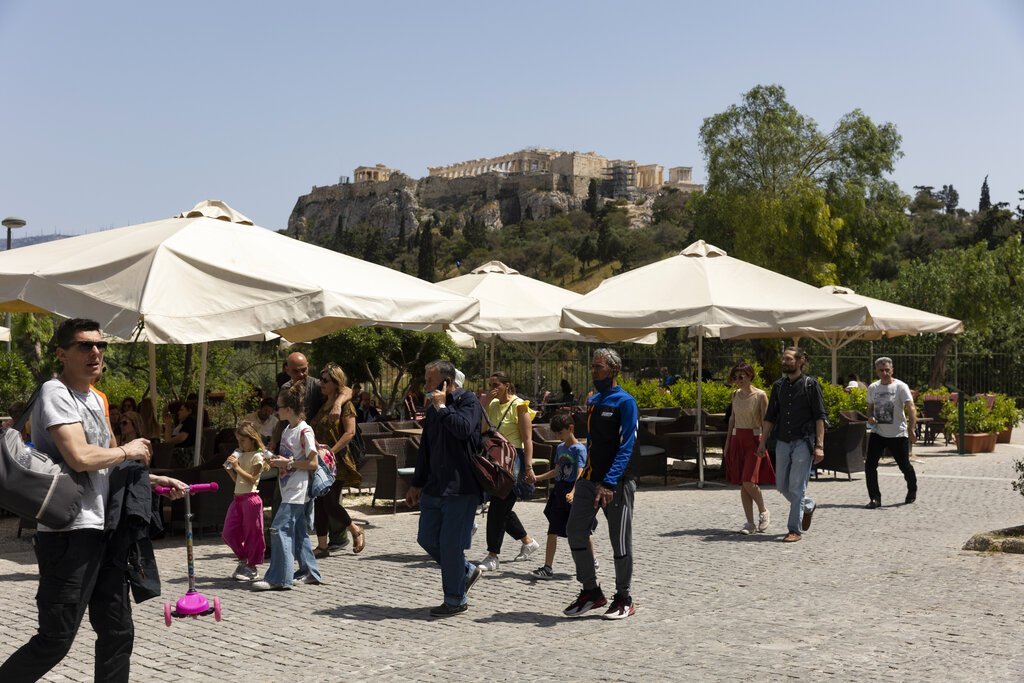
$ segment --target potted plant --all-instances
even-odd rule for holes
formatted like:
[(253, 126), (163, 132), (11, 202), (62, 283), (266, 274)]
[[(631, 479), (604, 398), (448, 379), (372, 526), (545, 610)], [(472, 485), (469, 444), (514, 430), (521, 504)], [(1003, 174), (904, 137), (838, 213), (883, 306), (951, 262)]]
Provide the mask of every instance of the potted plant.
[[(988, 409), (986, 399), (980, 396), (966, 400), (964, 404), (964, 453), (992, 452), (995, 446), (995, 435), (1001, 428), (1001, 423), (998, 418), (994, 418)], [(947, 402), (942, 407), (940, 415), (953, 428), (954, 440), (959, 438), (957, 406), (952, 402)]]
[(993, 402), (991, 413), (994, 417), (998, 418), (1002, 424), (1002, 428), (997, 434), (997, 443), (1009, 443), (1011, 436), (1013, 427), (1017, 426), (1024, 417), (1024, 411), (1017, 408), (1014, 400), (1003, 394), (997, 394)]

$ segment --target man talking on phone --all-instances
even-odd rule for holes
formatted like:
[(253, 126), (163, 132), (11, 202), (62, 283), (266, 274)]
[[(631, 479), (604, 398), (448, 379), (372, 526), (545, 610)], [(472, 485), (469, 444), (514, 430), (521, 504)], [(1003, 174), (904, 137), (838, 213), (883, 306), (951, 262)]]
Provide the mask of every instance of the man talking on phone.
[(476, 509), (482, 500), (482, 493), (469, 467), (469, 453), (478, 447), (481, 430), (481, 406), (475, 395), (455, 385), (456, 369), (450, 361), (439, 359), (426, 365), (425, 377), (428, 405), (412, 484), (406, 496), (406, 502), (411, 507), (419, 504), (421, 508), (417, 541), (441, 567), (444, 602), (439, 606), (430, 609), (430, 616), (436, 618), (453, 616), (468, 610), (467, 593), (480, 576), (481, 570), (466, 560), (465, 552), (471, 545), (473, 520)]

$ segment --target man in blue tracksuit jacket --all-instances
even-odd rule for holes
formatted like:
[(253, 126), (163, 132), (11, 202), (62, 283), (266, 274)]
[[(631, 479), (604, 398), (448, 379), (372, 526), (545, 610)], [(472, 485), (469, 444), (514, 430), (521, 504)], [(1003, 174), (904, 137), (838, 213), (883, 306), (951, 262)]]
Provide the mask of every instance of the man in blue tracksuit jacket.
[(616, 593), (603, 618), (622, 619), (635, 613), (630, 588), (633, 567), (632, 550), (632, 519), (636, 482), (629, 469), (638, 426), (638, 408), (634, 398), (618, 386), (617, 376), (621, 368), (621, 359), (615, 350), (604, 348), (594, 353), (590, 372), (597, 392), (588, 401), (588, 455), (587, 464), (576, 484), (575, 493), (567, 525), (567, 537), (582, 589), (576, 600), (563, 611), (566, 616), (577, 617), (608, 603), (596, 579), (596, 570), (589, 540), (598, 508), (604, 508), (613, 551), (616, 582)]

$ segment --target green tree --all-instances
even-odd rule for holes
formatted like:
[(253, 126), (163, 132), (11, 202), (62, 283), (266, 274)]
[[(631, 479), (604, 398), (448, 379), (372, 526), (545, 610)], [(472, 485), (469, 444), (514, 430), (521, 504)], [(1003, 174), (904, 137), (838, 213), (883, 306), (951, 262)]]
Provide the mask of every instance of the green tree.
[(433, 228), (432, 224), (424, 223), (421, 228), (419, 241), (418, 262), (417, 277), (432, 283), (435, 278), (435, 254)]
[[(332, 360), (340, 364), (352, 382), (359, 382), (369, 385), (373, 394), (380, 400), (385, 414), (395, 414), (404, 390), (412, 380), (423, 375), (426, 363), (441, 357), (458, 364), (462, 362), (462, 352), (446, 333), (426, 333), (382, 327), (356, 327), (313, 340), (311, 355), (314, 367), (320, 367)], [(385, 365), (395, 370), (395, 378), (389, 394), (382, 392), (379, 383)]]
[(725, 248), (741, 258), (814, 283), (834, 282), (843, 272), (862, 273), (905, 226), (900, 216), (908, 200), (883, 174), (891, 172), (898, 157), (901, 138), (893, 124), (876, 125), (859, 109), (844, 115), (830, 132), (822, 133), (814, 120), (801, 114), (787, 101), (782, 86), (757, 86), (744, 95), (743, 102), (705, 120), (700, 133), (700, 146), (707, 160), (708, 176), (707, 192), (695, 205), (696, 237), (717, 228), (731, 244)]
[(980, 194), (978, 211), (983, 212), (991, 208), (992, 204), (991, 205), (989, 186), (987, 180), (988, 176), (986, 175), (983, 181)]
[(943, 185), (941, 190), (936, 196), (942, 201), (946, 214), (952, 214), (957, 208), (959, 200), (959, 195), (952, 185)]
[(50, 314), (17, 313), (12, 315), (11, 331), (13, 342), (12, 348), (17, 349), (36, 382), (41, 383), (59, 369), (59, 363), (49, 347), (56, 323), (61, 317)]
[[(1024, 281), (1019, 276), (1024, 270), (1024, 248), (1019, 235), (1014, 235), (993, 251), (983, 241), (967, 248), (939, 250), (929, 260), (915, 260), (903, 266), (896, 282), (868, 281), (857, 288), (859, 293), (962, 320), (966, 329), (977, 335), (986, 335), (999, 326), (1005, 312), (1016, 307), (1024, 296)], [(932, 359), (929, 386), (937, 388), (942, 386), (945, 376), (948, 354), (955, 336), (947, 333), (942, 339)]]
[(31, 373), (18, 352), (13, 351), (0, 350), (0, 376), (4, 377), (0, 385), (0, 413), (9, 414), (13, 403), (27, 401), (33, 391), (36, 384)]
[(584, 205), (584, 209), (591, 217), (595, 217), (598, 211), (599, 189), (599, 181), (595, 178), (591, 178), (588, 185), (588, 195)]

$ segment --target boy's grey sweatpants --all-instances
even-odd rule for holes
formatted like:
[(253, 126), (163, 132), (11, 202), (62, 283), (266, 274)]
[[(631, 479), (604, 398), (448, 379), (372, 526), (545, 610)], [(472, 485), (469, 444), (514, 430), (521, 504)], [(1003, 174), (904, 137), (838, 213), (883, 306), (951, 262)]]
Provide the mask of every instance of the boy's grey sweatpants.
[[(604, 509), (613, 553), (616, 582), (616, 594), (629, 596), (633, 568), (632, 547), (632, 521), (636, 481), (630, 477), (623, 477), (616, 486), (612, 501)], [(581, 479), (576, 482), (575, 494), (566, 528), (569, 545), (576, 568), (576, 575), (585, 590), (596, 589), (598, 585), (589, 539), (597, 510), (594, 506), (597, 483)]]

